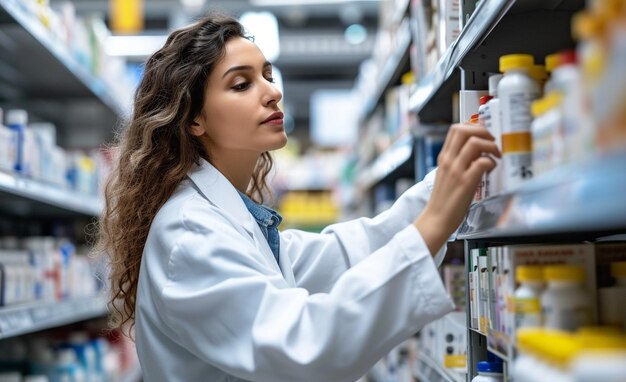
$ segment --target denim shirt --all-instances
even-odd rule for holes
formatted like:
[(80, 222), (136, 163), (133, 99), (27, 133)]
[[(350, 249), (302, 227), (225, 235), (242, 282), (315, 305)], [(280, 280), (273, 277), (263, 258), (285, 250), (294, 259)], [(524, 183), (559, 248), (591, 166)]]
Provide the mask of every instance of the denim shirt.
[(280, 244), (278, 227), (282, 220), (282, 216), (275, 211), (267, 207), (258, 204), (252, 200), (242, 192), (238, 191), (247, 208), (256, 221), (267, 241), (272, 252), (278, 264), (279, 258), (279, 250)]

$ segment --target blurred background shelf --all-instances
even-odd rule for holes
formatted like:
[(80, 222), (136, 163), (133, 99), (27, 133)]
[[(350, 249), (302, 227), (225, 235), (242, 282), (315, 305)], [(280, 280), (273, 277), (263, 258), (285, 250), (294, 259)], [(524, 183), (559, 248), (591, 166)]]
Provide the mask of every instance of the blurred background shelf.
[(617, 154), (597, 157), (587, 163), (567, 166), (529, 181), (515, 192), (487, 199), (472, 206), (459, 232), (458, 239), (465, 239), (532, 236), (566, 233), (617, 231), (626, 229), (626, 202), (624, 198), (626, 187), (626, 177), (621, 176), (626, 168), (626, 154)]
[(0, 88), (0, 100), (5, 108), (25, 106), (40, 117), (65, 127), (67, 132), (84, 136), (88, 130), (90, 143), (97, 144), (111, 139), (119, 117), (127, 116), (129, 109), (129, 105), (116, 96), (105, 82), (91, 73), (85, 65), (80, 63), (65, 46), (50, 33), (46, 28), (26, 7), (25, 3), (17, 0), (3, 0), (0, 4), (0, 27), (2, 31), (0, 47), (0, 53), (3, 57), (0, 67), (0, 77), (4, 85)]
[(383, 98), (385, 93), (391, 85), (399, 82), (401, 77), (404, 73), (404, 68), (408, 67), (409, 55), (409, 49), (411, 42), (411, 35), (407, 32), (401, 37), (401, 41), (397, 44), (397, 48), (387, 61), (380, 75), (375, 81), (377, 82), (374, 93), (365, 102), (362, 114), (361, 119), (364, 120), (370, 117)]
[(407, 172), (412, 176), (413, 166), (412, 159), (414, 150), (414, 136), (407, 134), (396, 141), (385, 151), (376, 158), (370, 165), (360, 172), (356, 182), (358, 188), (364, 190), (368, 189), (387, 178), (398, 172)]
[(107, 313), (106, 300), (102, 295), (97, 297), (83, 298), (65, 301), (43, 302), (35, 302), (0, 308), (0, 339), (36, 332), (42, 330), (61, 326), (103, 316)]
[(99, 198), (83, 195), (48, 184), (10, 174), (0, 172), (0, 208), (3, 212), (22, 217), (79, 216), (99, 216), (103, 208), (103, 201)]
[(422, 382), (465, 382), (465, 379), (463, 375), (452, 370), (450, 370), (440, 365), (428, 356), (418, 351), (416, 359), (416, 363), (414, 371), (414, 375)]

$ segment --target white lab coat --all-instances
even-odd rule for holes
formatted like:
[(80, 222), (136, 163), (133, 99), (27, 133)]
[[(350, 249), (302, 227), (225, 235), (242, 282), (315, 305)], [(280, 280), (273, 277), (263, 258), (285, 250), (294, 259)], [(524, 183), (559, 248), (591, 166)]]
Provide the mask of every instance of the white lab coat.
[[(307, 381), (326, 382), (355, 381), (393, 347), (412, 335), (422, 326), (452, 310), (453, 306), (441, 282), (435, 264), (413, 221), (423, 209), (430, 195), (434, 174), (410, 189), (387, 211), (372, 219), (364, 218), (329, 226), (320, 234), (285, 229), (280, 235), (280, 267), (276, 262), (266, 240), (236, 190), (221, 173), (205, 160), (191, 172), (154, 218), (145, 246), (139, 277), (136, 308), (136, 338), (137, 350), (146, 382), (201, 381)], [(444, 255), (443, 249), (438, 255), (438, 263)]]

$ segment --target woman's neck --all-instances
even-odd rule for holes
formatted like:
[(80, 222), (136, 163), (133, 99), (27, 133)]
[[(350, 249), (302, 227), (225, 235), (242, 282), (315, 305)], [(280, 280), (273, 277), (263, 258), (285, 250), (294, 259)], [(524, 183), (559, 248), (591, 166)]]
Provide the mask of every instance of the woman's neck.
[(248, 152), (231, 151), (229, 152), (212, 153), (211, 164), (223, 174), (237, 190), (245, 193), (252, 178), (253, 172), (259, 157), (259, 155)]

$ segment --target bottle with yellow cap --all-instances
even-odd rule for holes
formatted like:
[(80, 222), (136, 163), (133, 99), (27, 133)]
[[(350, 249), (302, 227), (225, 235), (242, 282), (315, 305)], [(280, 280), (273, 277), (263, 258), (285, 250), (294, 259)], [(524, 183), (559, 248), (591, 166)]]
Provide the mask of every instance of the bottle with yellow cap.
[(607, 288), (600, 288), (598, 291), (599, 301), (600, 323), (607, 325), (613, 325), (626, 329), (626, 304), (624, 304), (626, 296), (626, 261), (611, 263), (610, 267), (611, 275), (615, 280), (615, 285)]
[(540, 87), (540, 90), (543, 94), (543, 89), (545, 84), (549, 77), (548, 74), (546, 67), (543, 65), (534, 64), (530, 69), (529, 73), (531, 77), (532, 78), (538, 83)]
[(563, 114), (561, 106), (563, 94), (559, 92), (552, 92), (545, 97), (534, 102), (531, 108), (534, 119), (531, 125), (532, 147), (533, 148), (532, 159), (534, 176), (538, 176), (560, 165), (564, 161)]
[(541, 93), (539, 85), (529, 74), (534, 64), (534, 56), (523, 54), (515, 54), (500, 57), (500, 70), (504, 75), (498, 86), (498, 96), (500, 100), (501, 112), (503, 168), (504, 173), (503, 180), (505, 191), (511, 190), (517, 187), (532, 176), (532, 154), (530, 128), (532, 120), (531, 109), (531, 103), (539, 97)]
[(543, 317), (544, 327), (549, 328), (573, 331), (582, 326), (590, 325), (592, 322), (592, 309), (590, 296), (584, 285), (586, 277), (584, 267), (576, 265), (562, 264), (560, 265), (549, 265), (544, 268), (544, 278), (547, 284), (546, 288), (541, 295), (541, 304)]
[(541, 307), (540, 300), (541, 294), (544, 288), (543, 271), (542, 267), (537, 265), (521, 265), (516, 268), (516, 280), (520, 286), (514, 291), (513, 298), (515, 329), (527, 327), (540, 327), (542, 324)]

